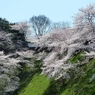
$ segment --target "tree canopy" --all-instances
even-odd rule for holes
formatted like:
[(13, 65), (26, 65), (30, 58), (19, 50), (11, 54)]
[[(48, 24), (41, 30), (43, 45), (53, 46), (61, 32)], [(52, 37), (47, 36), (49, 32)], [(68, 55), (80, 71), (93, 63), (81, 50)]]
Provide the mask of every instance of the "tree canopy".
[(8, 21), (4, 18), (5, 19), (1, 18), (0, 19), (0, 31), (7, 31), (7, 33), (10, 29), (10, 25), (9, 21)]
[(39, 36), (41, 36), (47, 33), (48, 28), (51, 22), (49, 19), (48, 17), (47, 19), (47, 17), (43, 15), (38, 15), (40, 16), (35, 16), (31, 17), (29, 21), (31, 24), (34, 31), (34, 33), (39, 39)]

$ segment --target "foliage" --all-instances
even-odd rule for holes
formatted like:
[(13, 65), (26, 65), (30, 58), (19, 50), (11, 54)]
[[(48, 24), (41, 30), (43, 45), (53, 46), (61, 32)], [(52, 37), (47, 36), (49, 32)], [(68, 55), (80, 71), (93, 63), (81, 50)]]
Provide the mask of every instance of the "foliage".
[[(30, 33), (31, 29), (30, 31), (30, 26), (27, 21), (23, 22), (17, 23), (13, 25), (11, 25), (11, 27), (14, 31), (13, 32), (17, 30), (19, 33), (19, 34), (23, 36), (26, 41), (27, 37), (26, 39), (27, 36), (27, 33)], [(18, 36), (18, 35), (17, 34), (17, 36)]]
[(3, 52), (7, 53), (13, 50), (14, 49), (14, 45), (11, 39), (12, 39), (13, 35), (11, 33), (7, 33), (3, 31), (0, 31), (0, 51), (5, 51)]
[(93, 32), (94, 31), (93, 28), (94, 30), (95, 22), (95, 8), (94, 4), (91, 4), (85, 8), (83, 8), (79, 9), (79, 13), (77, 14), (76, 15), (74, 19), (74, 23), (76, 27), (80, 30), (84, 28), (85, 27), (90, 27), (88, 28), (92, 29)]
[(0, 94), (2, 91), (8, 93), (6, 92), (11, 92), (17, 89), (19, 85), (19, 79), (16, 75), (18, 74), (17, 68), (19, 68), (19, 65), (17, 63), (21, 61), (13, 58), (10, 58), (11, 55), (5, 55), (3, 51), (1, 52), (0, 53), (0, 81), (2, 81), (2, 85), (0, 82), (0, 88), (1, 86), (2, 90), (0, 90)]
[[(39, 95), (68, 95), (66, 94), (73, 95), (94, 95), (95, 91), (94, 93), (95, 84), (94, 86), (95, 79), (94, 79), (91, 81), (90, 82), (91, 78), (95, 72), (95, 68), (94, 70), (95, 64), (95, 59), (90, 59), (89, 57), (89, 62), (86, 64), (80, 65), (80, 68), (82, 69), (79, 69), (85, 73), (78, 74), (80, 73), (73, 74), (75, 75), (70, 78), (72, 79), (67, 80), (61, 79), (55, 80), (53, 79), (47, 80), (46, 77), (42, 76), (38, 74), (36, 74), (32, 77), (31, 75), (31, 81), (28, 82), (30, 83), (23, 88), (25, 89), (22, 89), (20, 93), (16, 95), (27, 95), (27, 93), (31, 95), (31, 94), (33, 95), (37, 94), (36, 95), (39, 93)], [(81, 53), (75, 55), (72, 57), (74, 58), (76, 57), (76, 60), (80, 60), (81, 59), (77, 57), (75, 56), (77, 56)], [(81, 52), (82, 55), (84, 53), (82, 52)], [(35, 86), (32, 88), (30, 87)], [(73, 60), (72, 60), (73, 62), (75, 61)], [(46, 89), (45, 87), (46, 85)], [(45, 78), (42, 78), (43, 77)], [(27, 81), (27, 78), (26, 79)], [(50, 84), (47, 84), (48, 83)]]
[[(50, 24), (50, 20), (46, 17), (43, 15), (37, 16), (39, 17), (35, 16), (29, 19), (32, 24), (32, 28), (34, 29), (36, 37), (38, 38), (34, 38), (30, 41), (34, 46), (35, 48), (39, 48), (39, 51), (40, 50), (44, 48), (51, 49), (51, 52), (48, 52), (44, 57), (45, 51), (43, 50), (41, 55), (40, 52), (32, 51), (33, 50), (22, 51), (15, 51), (15, 53), (11, 52), (11, 54), (4, 54), (5, 46), (8, 47), (5, 49), (9, 50), (13, 45), (12, 40), (11, 41), (12, 34), (7, 33), (3, 31), (0, 31), (0, 50), (2, 50), (2, 52), (0, 52), (0, 93), (1, 95), (3, 90), (4, 94), (9, 93), (9, 94), (17, 89), (18, 89), (16, 94), (23, 95), (27, 95), (27, 93), (30, 95), (38, 95), (36, 94), (43, 95), (58, 95), (56, 94), (63, 95), (94, 95), (95, 93), (95, 84), (94, 86), (95, 78), (95, 8), (93, 4), (88, 6), (86, 7), (88, 8), (82, 8), (79, 13), (75, 16), (74, 23), (75, 24), (73, 27), (59, 28), (54, 28), (52, 32), (45, 34)], [(18, 33), (14, 34), (15, 38), (14, 39), (19, 41), (20, 42), (21, 37), (25, 40), (27, 39), (22, 37), (26, 37), (26, 33), (29, 32), (29, 27), (30, 27), (27, 22), (20, 22), (22, 23), (18, 23), (11, 26), (13, 30), (11, 31), (20, 32)], [(47, 80), (45, 76), (44, 75), (46, 75), (50, 78), (54, 78), (56, 80)], [(6, 30), (1, 26), (2, 30), (8, 31)], [(40, 74), (38, 73), (45, 74), (43, 75), (38, 75)], [(22, 35), (16, 35), (20, 33)], [(20, 89), (17, 87), (21, 87)], [(57, 26), (60, 27), (62, 26)]]
[(4, 31), (9, 32), (10, 28), (10, 23), (4, 18), (5, 19), (1, 18), (0, 19), (0, 31)]
[[(71, 58), (75, 52), (75, 51), (80, 50), (84, 51), (86, 54), (86, 56), (88, 51), (88, 56), (90, 54), (89, 53), (94, 52), (90, 56), (95, 55), (94, 51), (95, 49), (95, 45), (94, 47), (95, 41), (95, 30), (94, 32), (95, 27), (94, 18), (94, 14), (93, 16), (95, 10), (93, 5), (91, 5), (81, 11), (83, 12), (79, 14), (75, 17), (75, 21), (76, 23), (77, 25), (79, 23), (80, 25), (84, 24), (85, 27), (81, 28), (82, 29), (78, 28), (76, 24), (75, 26), (75, 27), (63, 29), (56, 29), (51, 32), (44, 35), (39, 39), (32, 40), (31, 42), (34, 43), (35, 46), (42, 47), (48, 47), (52, 48), (52, 52), (48, 54), (48, 56), (43, 60), (44, 62), (42, 69), (42, 74), (46, 74), (49, 78), (54, 77), (56, 78), (54, 79), (58, 79), (62, 77), (67, 79), (71, 77), (70, 76), (68, 73), (69, 69), (74, 69), (78, 67), (79, 64), (84, 64), (88, 61), (86, 60), (85, 60), (81, 63), (77, 62), (76, 64), (72, 64), (72, 62), (67, 62), (67, 60)], [(63, 58), (61, 59), (58, 58), (57, 54), (64, 54)], [(88, 21), (88, 27), (86, 27), (87, 23)], [(88, 14), (91, 14), (89, 18), (89, 16)], [(88, 19), (86, 17), (87, 14)], [(81, 23), (80, 23), (78, 22), (80, 22), (81, 20)], [(94, 25), (94, 27), (91, 26)], [(85, 54), (83, 55), (84, 57), (85, 55)], [(79, 18), (76, 17), (78, 16)], [(91, 20), (90, 22), (89, 19)], [(77, 68), (76, 70), (77, 73)], [(82, 16), (82, 20), (81, 18)], [(83, 14), (85, 15), (82, 15)]]
[[(29, 64), (32, 62), (29, 60), (25, 59), (25, 56), (26, 58), (31, 58), (32, 54), (32, 53), (31, 51), (29, 56), (29, 51), (23, 52), (17, 52), (5, 55), (3, 51), (1, 52), (0, 53), (0, 80), (2, 81), (2, 85), (0, 82), (0, 90), (1, 88), (0, 93), (1, 95), (5, 93), (5, 94), (7, 93), (11, 93), (8, 95), (11, 95), (20, 85), (20, 80), (21, 76), (19, 78), (19, 74), (20, 76), (21, 74), (25, 76), (22, 77), (23, 80), (23, 77), (25, 81), (25, 77), (28, 75), (30, 75), (32, 73), (31, 70), (33, 68), (33, 64)], [(28, 57), (27, 55), (27, 57), (25, 55), (27, 54), (28, 52)], [(24, 75), (26, 74), (26, 76)]]
[(57, 95), (94, 95), (95, 93), (95, 88), (94, 90), (95, 86), (94, 84), (95, 80), (95, 77), (91, 82), (90, 80), (93, 75), (95, 72), (94, 66), (95, 64), (95, 59), (90, 60), (86, 65), (81, 66), (81, 68), (85, 73), (83, 75), (77, 76), (75, 74), (75, 76), (71, 78), (69, 82), (67, 82), (67, 86), (63, 87), (62, 91)]
[(68, 60), (73, 63), (77, 63), (79, 60), (80, 62), (84, 60), (85, 57), (81, 55), (86, 53), (82, 52), (79, 52), (79, 53), (74, 55), (74, 57), (72, 57)]
[(63, 79), (55, 80), (52, 78), (50, 81), (50, 85), (48, 87), (42, 95), (57, 95), (62, 89), (65, 85), (64, 83), (65, 83)]

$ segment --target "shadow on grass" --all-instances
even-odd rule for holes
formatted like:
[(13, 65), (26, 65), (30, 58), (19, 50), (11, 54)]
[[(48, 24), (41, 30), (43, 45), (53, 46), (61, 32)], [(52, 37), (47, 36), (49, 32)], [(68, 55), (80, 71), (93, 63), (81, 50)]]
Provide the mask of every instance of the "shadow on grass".
[(44, 92), (42, 95), (58, 95), (59, 92), (65, 87), (66, 87), (65, 80), (61, 79), (57, 80), (52, 79), (49, 86)]
[(23, 65), (21, 62), (21, 65), (23, 69), (18, 70), (21, 72), (18, 74), (18, 76), (20, 79), (20, 84), (19, 88), (11, 95), (19, 95), (19, 94), (21, 91), (22, 90), (27, 86), (32, 79), (35, 74), (38, 73), (38, 74), (41, 73), (41, 68), (40, 70), (42, 60), (34, 60), (34, 66), (33, 70), (28, 70), (30, 69), (26, 67), (25, 62)]

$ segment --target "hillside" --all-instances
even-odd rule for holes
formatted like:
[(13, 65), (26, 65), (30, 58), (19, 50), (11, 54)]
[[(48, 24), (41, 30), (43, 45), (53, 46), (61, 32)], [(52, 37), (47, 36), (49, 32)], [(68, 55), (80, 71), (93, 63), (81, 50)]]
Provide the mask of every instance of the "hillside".
[[(27, 33), (30, 33), (30, 27), (29, 23), (25, 22), (15, 23), (17, 24), (10, 23), (6, 21), (4, 20), (6, 19), (0, 19), (1, 21), (5, 23), (4, 25), (5, 29), (1, 24), (0, 37), (0, 95), (95, 95), (95, 43), (95, 8), (93, 4), (88, 6), (85, 8), (80, 9), (79, 13), (75, 16), (74, 21), (74, 25), (73, 27), (69, 27), (61, 28), (63, 27), (54, 28), (52, 31), (42, 35), (40, 27), (43, 27), (41, 23), (39, 30), (40, 31), (34, 38), (34, 36), (27, 38)], [(36, 17), (37, 19), (44, 17), (48, 20), (44, 15)], [(30, 47), (27, 45), (29, 44), (33, 45)], [(32, 20), (36, 19), (34, 17)], [(50, 22), (47, 23), (50, 24)]]
[[(95, 93), (95, 83), (94, 85), (95, 79), (95, 59), (93, 58), (89, 58), (89, 62), (85, 64), (81, 65), (80, 64), (80, 69), (78, 73), (74, 74), (74, 70), (73, 72), (71, 69), (69, 73), (73, 76), (71, 78), (67, 80), (61, 79), (57, 80), (51, 79), (47, 79), (47, 77), (45, 76), (43, 76), (38, 73), (34, 74), (34, 76), (31, 76), (29, 82), (28, 80), (28, 84), (25, 85), (25, 83), (24, 83), (25, 87), (23, 87), (17, 92), (19, 93), (15, 95), (28, 95), (26, 94), (31, 95), (94, 95)], [(80, 55), (84, 53), (83, 52), (78, 54), (77, 55), (72, 57), (70, 60), (73, 64), (77, 64), (75, 63), (84, 59), (83, 56)], [(28, 79), (26, 77), (24, 81)]]

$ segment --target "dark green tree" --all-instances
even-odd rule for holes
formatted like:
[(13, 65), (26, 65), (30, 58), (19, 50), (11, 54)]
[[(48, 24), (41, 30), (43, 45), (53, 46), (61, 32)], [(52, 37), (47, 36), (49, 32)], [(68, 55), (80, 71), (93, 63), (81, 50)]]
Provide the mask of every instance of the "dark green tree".
[(1, 18), (0, 19), (0, 31), (6, 31), (6, 32), (10, 31), (10, 23), (4, 18), (5, 19)]

